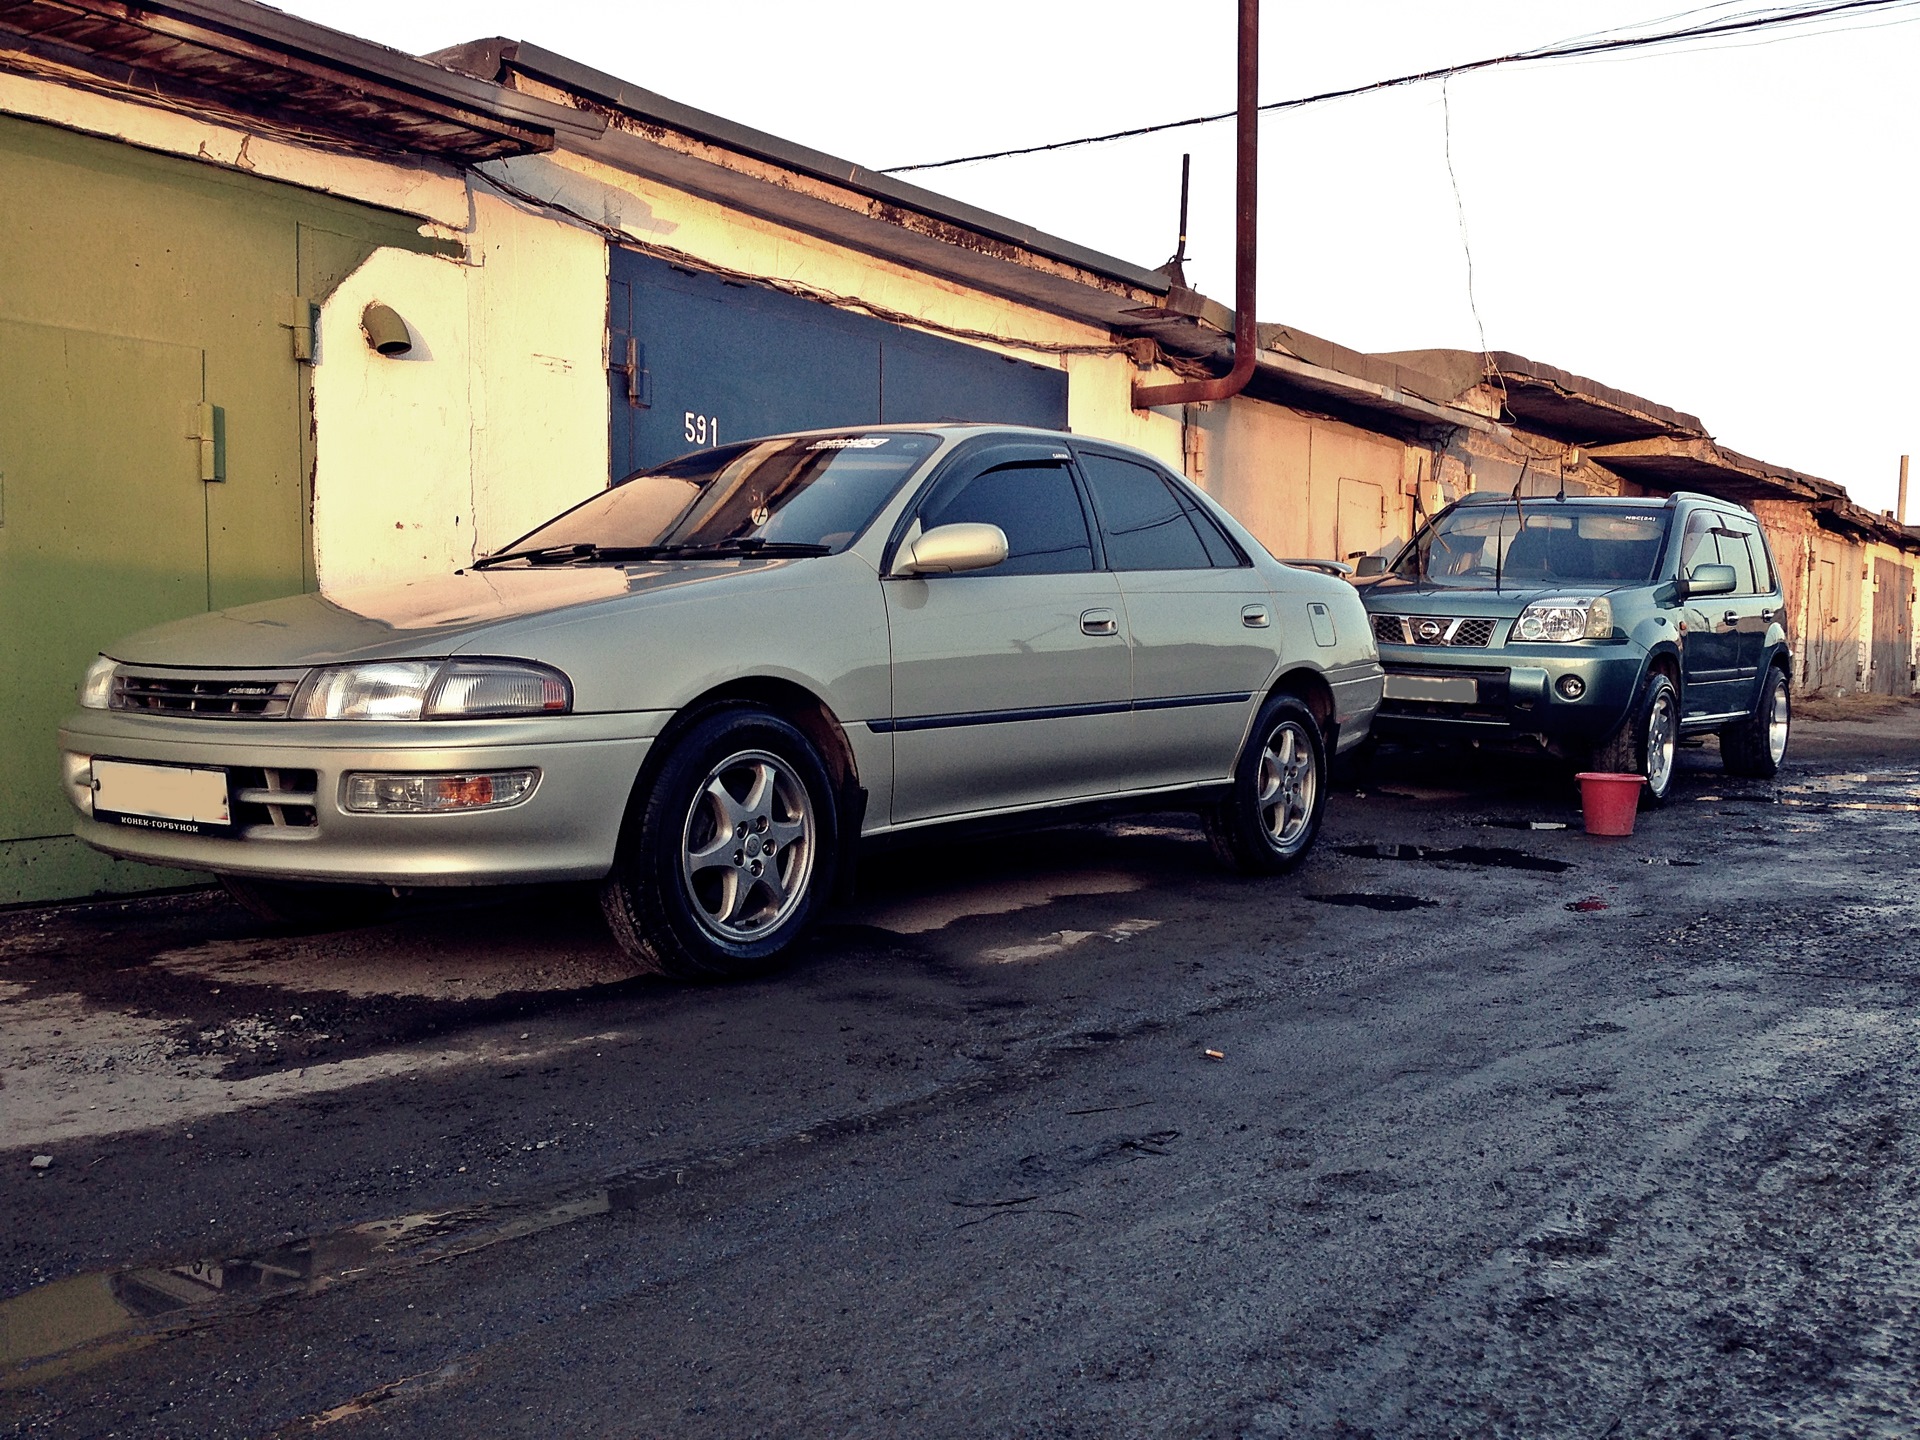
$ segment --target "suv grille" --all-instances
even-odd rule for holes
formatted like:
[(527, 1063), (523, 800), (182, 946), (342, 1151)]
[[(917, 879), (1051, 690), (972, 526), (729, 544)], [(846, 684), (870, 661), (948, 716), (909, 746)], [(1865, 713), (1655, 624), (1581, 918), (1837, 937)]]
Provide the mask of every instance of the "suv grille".
[(1470, 647), (1485, 647), (1491, 643), (1496, 623), (1493, 619), (1476, 617), (1412, 616), (1377, 614), (1372, 617), (1376, 641), (1383, 644)]
[(281, 674), (236, 674), (221, 676), (149, 674), (122, 670), (115, 678), (110, 709), (209, 718), (284, 718), (288, 713), (293, 695), (302, 676)]

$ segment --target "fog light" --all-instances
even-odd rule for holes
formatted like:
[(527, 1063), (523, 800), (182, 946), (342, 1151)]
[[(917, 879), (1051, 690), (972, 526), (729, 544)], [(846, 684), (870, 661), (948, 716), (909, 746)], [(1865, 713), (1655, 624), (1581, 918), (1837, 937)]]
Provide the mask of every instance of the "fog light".
[(1559, 678), (1555, 687), (1562, 698), (1571, 701), (1580, 700), (1586, 689), (1585, 683), (1578, 675), (1567, 674)]
[(497, 772), (438, 774), (349, 773), (342, 780), (341, 809), (351, 813), (419, 814), (495, 808), (517, 804), (533, 792), (539, 773), (536, 769)]

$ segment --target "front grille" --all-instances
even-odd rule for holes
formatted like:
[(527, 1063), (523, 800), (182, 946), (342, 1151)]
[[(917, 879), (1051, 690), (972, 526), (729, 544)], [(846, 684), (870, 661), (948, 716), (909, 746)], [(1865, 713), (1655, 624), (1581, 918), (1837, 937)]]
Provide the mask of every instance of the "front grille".
[(249, 767), (230, 767), (228, 772), (235, 824), (245, 829), (264, 827), (279, 830), (311, 830), (317, 826), (316, 796), (317, 774), (314, 770)]
[(1376, 641), (1383, 644), (1482, 648), (1491, 644), (1496, 622), (1488, 618), (1377, 614), (1372, 617)]
[(110, 709), (207, 718), (279, 719), (287, 715), (301, 675), (252, 673), (209, 676), (174, 673), (148, 673), (124, 669), (115, 676)]

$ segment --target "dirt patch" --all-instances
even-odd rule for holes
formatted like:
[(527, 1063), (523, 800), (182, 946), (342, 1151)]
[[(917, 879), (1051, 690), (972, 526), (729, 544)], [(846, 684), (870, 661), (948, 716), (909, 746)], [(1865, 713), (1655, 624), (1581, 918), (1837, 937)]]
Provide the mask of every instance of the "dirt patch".
[(1920, 697), (1906, 697), (1866, 693), (1856, 693), (1843, 696), (1809, 694), (1798, 698), (1795, 704), (1796, 718), (1825, 722), (1858, 723), (1865, 724), (1905, 711), (1920, 709)]

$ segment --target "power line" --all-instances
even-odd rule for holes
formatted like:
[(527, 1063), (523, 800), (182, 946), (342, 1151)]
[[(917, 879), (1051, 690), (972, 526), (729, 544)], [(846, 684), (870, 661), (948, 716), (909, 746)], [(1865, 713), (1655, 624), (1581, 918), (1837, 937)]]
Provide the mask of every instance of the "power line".
[[(1599, 37), (1577, 39), (1261, 105), (1260, 111), (1281, 111), (1450, 77), (1506, 65), (1570, 59), (1751, 33), (1855, 13), (1913, 7), (1919, 0), (1831, 0), (1823, 4), (1749, 12), (1724, 19), (1639, 36), (1600, 31)], [(879, 173), (900, 174), (1088, 146), (1233, 119), (1234, 111), (1157, 123), (1091, 136), (886, 168)], [(1703, 13), (1697, 9), (1680, 15)]]

